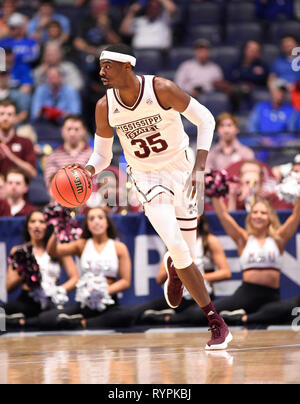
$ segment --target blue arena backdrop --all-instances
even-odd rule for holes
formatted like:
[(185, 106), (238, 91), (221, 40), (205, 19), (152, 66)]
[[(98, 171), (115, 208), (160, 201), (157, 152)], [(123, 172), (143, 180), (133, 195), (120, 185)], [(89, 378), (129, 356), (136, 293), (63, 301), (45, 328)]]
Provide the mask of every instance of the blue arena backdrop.
[[(122, 236), (122, 240), (128, 247), (131, 255), (133, 266), (133, 278), (131, 288), (123, 294), (120, 300), (121, 304), (134, 305), (143, 302), (151, 298), (162, 296), (162, 288), (156, 284), (155, 279), (166, 248), (153, 229), (147, 218), (142, 214), (129, 214), (125, 216), (111, 215)], [(218, 236), (226, 252), (233, 275), (231, 280), (216, 284), (216, 297), (231, 295), (241, 283), (242, 275), (239, 266), (237, 251), (234, 243), (224, 232), (214, 212), (208, 212), (207, 216), (213, 233)], [(297, 234), (289, 241), (284, 257), (281, 290), (282, 298), (292, 297), (300, 294), (300, 227)], [(24, 218), (2, 219), (0, 221), (0, 300), (6, 300), (5, 281), (7, 255), (12, 247), (22, 242), (21, 236)], [(240, 225), (244, 225), (246, 215), (243, 211), (232, 214)], [(290, 211), (280, 211), (279, 215), (282, 223), (289, 215)], [(8, 296), (8, 301), (16, 297), (16, 292)], [(66, 274), (62, 273), (62, 282)], [(74, 293), (70, 296), (73, 301)]]

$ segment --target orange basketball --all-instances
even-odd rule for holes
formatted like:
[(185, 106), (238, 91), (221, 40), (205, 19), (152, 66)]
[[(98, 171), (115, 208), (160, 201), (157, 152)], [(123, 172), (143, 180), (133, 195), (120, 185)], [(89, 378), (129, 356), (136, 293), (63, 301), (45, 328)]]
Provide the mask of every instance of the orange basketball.
[(85, 174), (84, 170), (80, 168), (75, 168), (70, 167), (66, 168), (63, 168), (57, 172), (52, 181), (51, 185), (51, 189), (53, 196), (57, 202), (63, 206), (70, 208), (75, 208), (82, 205), (90, 198), (92, 191), (92, 182), (90, 178)]

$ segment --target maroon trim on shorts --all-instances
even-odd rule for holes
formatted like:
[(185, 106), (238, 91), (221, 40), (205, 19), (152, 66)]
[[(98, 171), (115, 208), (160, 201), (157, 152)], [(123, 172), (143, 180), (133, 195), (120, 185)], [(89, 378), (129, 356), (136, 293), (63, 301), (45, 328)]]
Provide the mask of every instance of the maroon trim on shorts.
[(177, 216), (177, 220), (184, 221), (192, 221), (197, 219), (197, 217), (191, 218), (178, 218)]
[(181, 231), (193, 231), (197, 230), (197, 227), (194, 228), (188, 229), (186, 229), (180, 228)]
[(147, 195), (149, 195), (153, 190), (154, 189), (157, 187), (161, 187), (166, 190), (170, 192), (173, 196), (175, 195), (173, 191), (166, 187), (162, 185), (156, 185), (150, 189), (146, 194)]

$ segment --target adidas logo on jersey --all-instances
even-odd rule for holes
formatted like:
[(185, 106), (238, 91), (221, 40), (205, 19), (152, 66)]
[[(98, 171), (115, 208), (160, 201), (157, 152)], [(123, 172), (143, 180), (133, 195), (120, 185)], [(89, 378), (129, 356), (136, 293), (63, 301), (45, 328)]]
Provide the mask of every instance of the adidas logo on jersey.
[(121, 112), (117, 109), (119, 108), (116, 108), (113, 113), (116, 114), (116, 113), (120, 113)]

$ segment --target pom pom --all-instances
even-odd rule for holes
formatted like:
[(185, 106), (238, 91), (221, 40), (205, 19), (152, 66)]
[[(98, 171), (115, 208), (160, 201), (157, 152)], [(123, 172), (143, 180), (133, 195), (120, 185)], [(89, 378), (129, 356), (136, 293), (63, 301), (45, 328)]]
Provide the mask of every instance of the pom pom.
[(39, 266), (33, 254), (33, 246), (29, 243), (28, 243), (14, 253), (9, 256), (8, 261), (12, 266), (13, 270), (18, 271), (19, 275), (24, 277), (24, 283), (31, 289), (36, 289), (40, 288), (42, 280), (41, 274), (39, 268)]
[(55, 234), (56, 234), (57, 238), (60, 243), (65, 243), (74, 241), (80, 238), (82, 234), (82, 230), (79, 225), (78, 221), (72, 217), (73, 213), (71, 209), (66, 208), (56, 203), (48, 206), (44, 209), (44, 213), (47, 221), (49, 225), (53, 225)]
[(98, 275), (88, 272), (82, 276), (77, 285), (76, 295), (75, 300), (81, 304), (81, 308), (87, 307), (93, 310), (104, 311), (106, 307), (115, 303), (111, 297), (108, 292), (108, 287), (106, 278), (102, 274)]
[(300, 173), (294, 172), (291, 173), (291, 174), (282, 181), (282, 183), (275, 186), (275, 191), (279, 199), (283, 200), (289, 203), (295, 204), (300, 196)]
[(206, 188), (205, 192), (206, 196), (210, 197), (210, 198), (214, 197), (219, 198), (228, 196), (229, 191), (229, 186), (230, 182), (235, 183), (239, 182), (238, 178), (230, 176), (226, 170), (216, 171), (218, 170), (210, 170), (205, 176), (205, 188)]

